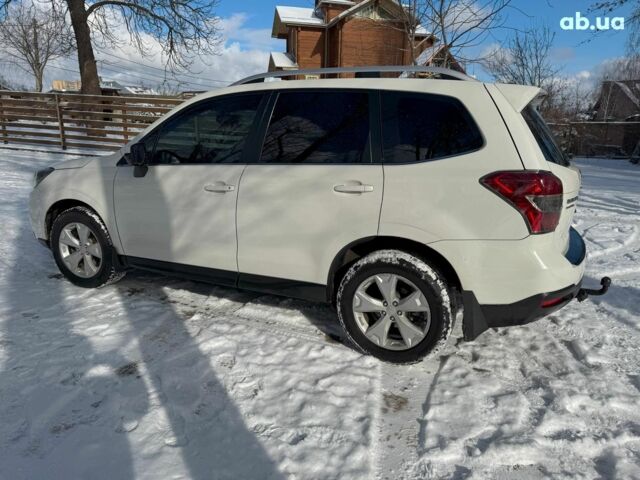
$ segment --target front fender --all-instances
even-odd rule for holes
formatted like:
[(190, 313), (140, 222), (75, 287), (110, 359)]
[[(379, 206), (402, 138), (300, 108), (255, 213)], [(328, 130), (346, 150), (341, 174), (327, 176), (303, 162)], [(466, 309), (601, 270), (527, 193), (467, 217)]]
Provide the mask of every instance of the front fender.
[(46, 215), (56, 204), (73, 202), (85, 204), (96, 212), (104, 222), (111, 237), (114, 246), (118, 252), (122, 252), (119, 238), (117, 234), (113, 204), (113, 181), (115, 174), (115, 167), (101, 167), (97, 164), (96, 168), (88, 168), (56, 170), (39, 185), (32, 193), (30, 202), (32, 222), (37, 236), (49, 241), (46, 225)]

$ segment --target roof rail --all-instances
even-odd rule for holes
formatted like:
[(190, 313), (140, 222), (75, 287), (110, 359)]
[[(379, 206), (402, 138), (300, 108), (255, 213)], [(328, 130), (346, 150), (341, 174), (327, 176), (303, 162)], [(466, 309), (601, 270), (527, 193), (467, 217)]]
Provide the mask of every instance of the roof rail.
[(372, 66), (350, 67), (336, 67), (312, 69), (294, 70), (286, 70), (262, 73), (250, 76), (230, 84), (231, 86), (262, 82), (268, 78), (277, 78), (301, 75), (325, 75), (345, 73), (386, 73), (391, 72), (414, 73), (429, 73), (436, 74), (444, 78), (468, 81), (475, 81), (477, 80), (467, 75), (454, 70), (440, 67), (421, 66), (409, 65), (403, 65), (399, 66)]

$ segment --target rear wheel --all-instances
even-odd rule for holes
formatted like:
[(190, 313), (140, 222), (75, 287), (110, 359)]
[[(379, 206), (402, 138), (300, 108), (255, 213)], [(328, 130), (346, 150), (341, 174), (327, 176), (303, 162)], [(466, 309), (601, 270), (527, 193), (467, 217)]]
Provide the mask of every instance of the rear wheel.
[(57, 265), (66, 278), (76, 285), (87, 288), (97, 287), (117, 281), (123, 276), (124, 272), (118, 272), (115, 266), (114, 249), (108, 232), (101, 219), (91, 210), (85, 207), (73, 207), (61, 213), (53, 222), (51, 233), (51, 249)]
[(353, 343), (364, 352), (371, 354), (385, 361), (396, 363), (410, 363), (416, 361), (443, 345), (449, 334), (452, 323), (451, 295), (444, 278), (434, 269), (418, 257), (397, 250), (381, 250), (362, 258), (349, 269), (343, 278), (338, 291), (337, 302), (338, 315), (341, 323)]

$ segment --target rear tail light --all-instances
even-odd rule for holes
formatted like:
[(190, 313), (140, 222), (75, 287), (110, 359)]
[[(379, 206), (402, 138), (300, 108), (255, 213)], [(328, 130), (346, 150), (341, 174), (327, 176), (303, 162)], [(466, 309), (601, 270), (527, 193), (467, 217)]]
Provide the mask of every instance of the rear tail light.
[(521, 213), (531, 234), (539, 234), (553, 232), (559, 223), (563, 200), (563, 188), (561, 180), (550, 172), (542, 171), (522, 171), (500, 171), (492, 173), (480, 179), (480, 183), (505, 200)]

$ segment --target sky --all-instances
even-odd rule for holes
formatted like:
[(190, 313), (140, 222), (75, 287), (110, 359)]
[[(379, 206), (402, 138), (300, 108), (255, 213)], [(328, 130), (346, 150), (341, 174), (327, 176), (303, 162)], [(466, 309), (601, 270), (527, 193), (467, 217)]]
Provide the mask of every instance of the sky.
[[(605, 17), (601, 12), (590, 12), (589, 8), (596, 0), (513, 0), (510, 8), (505, 13), (504, 28), (495, 31), (466, 56), (480, 56), (489, 49), (504, 45), (515, 28), (520, 30), (546, 25), (556, 34), (551, 58), (565, 77), (591, 78), (602, 63), (624, 55), (628, 30), (611, 30), (595, 34), (591, 31), (563, 30), (559, 25), (563, 17), (575, 18), (577, 12), (594, 24), (596, 17)], [(251, 74), (267, 70), (269, 51), (284, 51), (284, 41), (270, 38), (275, 5), (302, 6), (313, 6), (313, 0), (220, 0), (217, 11), (223, 38), (223, 45), (218, 55), (196, 60), (189, 75), (179, 75), (182, 90), (212, 89)], [(162, 59), (159, 54), (143, 57), (128, 42), (124, 30), (120, 36), (122, 43), (119, 49), (98, 48), (96, 55), (99, 61), (99, 68), (103, 78), (129, 84), (157, 85), (164, 80)], [(52, 79), (75, 79), (79, 77), (75, 58), (56, 60), (46, 72), (45, 85), (50, 87)], [(33, 83), (29, 76), (14, 68), (9, 68), (0, 59), (0, 73), (12, 81), (20, 81), (26, 84)], [(491, 80), (490, 76), (478, 66), (470, 65), (467, 72), (483, 80)], [(628, 13), (628, 8), (618, 11), (609, 17), (622, 16)], [(159, 46), (149, 39), (152, 52), (159, 52)], [(479, 5), (487, 0), (478, 0)]]

